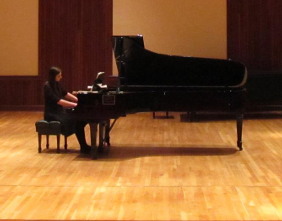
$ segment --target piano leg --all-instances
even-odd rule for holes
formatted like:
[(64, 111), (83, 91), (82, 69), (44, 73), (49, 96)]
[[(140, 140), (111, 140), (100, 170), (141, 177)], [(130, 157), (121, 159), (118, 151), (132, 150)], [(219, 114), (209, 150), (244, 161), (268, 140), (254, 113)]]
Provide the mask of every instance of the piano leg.
[(104, 136), (104, 122), (100, 122), (99, 125), (99, 143), (98, 152), (102, 153), (103, 152)]
[(242, 135), (243, 119), (243, 114), (241, 113), (239, 114), (237, 114), (237, 145), (241, 151), (242, 149), (243, 151), (242, 144)]
[(107, 146), (110, 146), (110, 134), (109, 136), (110, 132), (110, 120), (107, 120), (105, 124), (105, 143), (107, 143)]
[(90, 124), (89, 122), (90, 127), (91, 139), (91, 155), (93, 159), (97, 159), (97, 123), (95, 123), (91, 122)]

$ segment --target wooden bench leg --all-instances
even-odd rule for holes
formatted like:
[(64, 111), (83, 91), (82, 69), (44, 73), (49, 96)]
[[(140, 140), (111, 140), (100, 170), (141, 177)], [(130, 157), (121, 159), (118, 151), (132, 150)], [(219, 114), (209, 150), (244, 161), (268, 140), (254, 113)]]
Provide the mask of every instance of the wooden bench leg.
[(41, 153), (42, 150), (41, 145), (41, 135), (42, 134), (38, 133), (38, 153)]
[(242, 135), (243, 119), (243, 114), (239, 113), (241, 114), (237, 114), (237, 146), (238, 146), (240, 151), (244, 150), (243, 149), (242, 144)]
[(46, 148), (49, 149), (49, 135), (46, 135)]
[(64, 148), (67, 149), (67, 136), (64, 136), (64, 141), (65, 143)]
[(57, 135), (57, 153), (60, 153), (60, 135)]

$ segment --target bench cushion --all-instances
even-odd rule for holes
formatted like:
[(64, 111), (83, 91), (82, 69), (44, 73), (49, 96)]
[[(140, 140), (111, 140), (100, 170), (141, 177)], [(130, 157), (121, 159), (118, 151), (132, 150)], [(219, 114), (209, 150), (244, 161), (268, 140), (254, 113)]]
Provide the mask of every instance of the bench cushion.
[(40, 120), (35, 123), (36, 128), (36, 132), (41, 133), (39, 134), (50, 135), (59, 135), (61, 132), (61, 123), (58, 121), (51, 121), (49, 122), (44, 120)]

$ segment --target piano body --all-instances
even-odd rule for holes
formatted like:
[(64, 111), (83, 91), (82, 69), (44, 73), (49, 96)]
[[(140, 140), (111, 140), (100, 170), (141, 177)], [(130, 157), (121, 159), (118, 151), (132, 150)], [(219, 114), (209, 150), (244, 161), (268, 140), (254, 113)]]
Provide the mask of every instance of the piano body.
[[(230, 60), (175, 56), (160, 54), (145, 49), (142, 36), (112, 36), (113, 48), (118, 70), (119, 85), (111, 90), (101, 93), (85, 92), (78, 94), (78, 106), (71, 112), (81, 119), (85, 119), (90, 122), (109, 122), (110, 119), (116, 119), (121, 116), (126, 116), (126, 114), (144, 111), (163, 111), (186, 112), (206, 111), (225, 112), (233, 113), (237, 121), (237, 145), (242, 151), (242, 127), (246, 93), (245, 85), (247, 78), (247, 71), (244, 65), (238, 62)], [(113, 125), (104, 124), (106, 129), (105, 135), (109, 145), (109, 132)], [(103, 146), (103, 142), (100, 142), (99, 146)], [(104, 135), (99, 135), (101, 140)]]

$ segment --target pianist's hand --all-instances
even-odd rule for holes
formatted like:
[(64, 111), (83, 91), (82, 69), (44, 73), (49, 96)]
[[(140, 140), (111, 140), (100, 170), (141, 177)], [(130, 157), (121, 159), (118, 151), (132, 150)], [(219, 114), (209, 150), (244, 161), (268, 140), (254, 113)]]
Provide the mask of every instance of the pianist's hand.
[(72, 91), (72, 94), (76, 96), (78, 93), (78, 91)]

